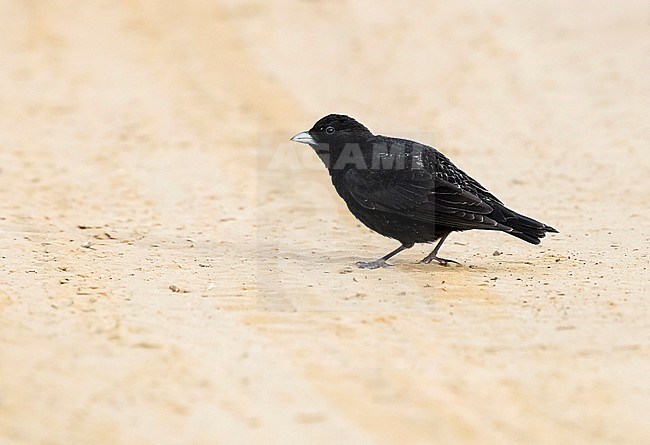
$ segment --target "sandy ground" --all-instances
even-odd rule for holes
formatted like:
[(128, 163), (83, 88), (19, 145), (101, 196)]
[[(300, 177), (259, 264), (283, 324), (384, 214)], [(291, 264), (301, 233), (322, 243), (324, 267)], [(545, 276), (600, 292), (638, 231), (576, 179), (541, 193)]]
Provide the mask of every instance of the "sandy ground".
[[(39, 444), (422, 443), (649, 444), (650, 440), (649, 187), (650, 8), (645, 1), (438, 2), (302, 1), (84, 2), (2, 1), (0, 7), (0, 444)], [(456, 234), (446, 246), (445, 255), (463, 261), (464, 268), (416, 265), (428, 251), (423, 245), (397, 256), (391, 269), (364, 271), (352, 267), (357, 260), (376, 258), (397, 245), (361, 227), (339, 202), (315, 154), (287, 139), (330, 111), (351, 114), (379, 133), (410, 136), (437, 146), (514, 208), (561, 230), (536, 247), (499, 233)]]

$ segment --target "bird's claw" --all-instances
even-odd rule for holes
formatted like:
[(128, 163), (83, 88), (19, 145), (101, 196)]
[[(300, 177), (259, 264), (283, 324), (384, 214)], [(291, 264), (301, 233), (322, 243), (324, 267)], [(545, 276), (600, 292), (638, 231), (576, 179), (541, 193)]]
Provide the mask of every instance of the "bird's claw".
[(393, 266), (385, 261), (387, 260), (380, 259), (378, 260), (366, 262), (360, 261), (356, 263), (356, 266), (362, 269), (373, 269), (390, 267)]
[(454, 260), (441, 258), (437, 257), (433, 257), (431, 258), (427, 257), (420, 261), (420, 264), (429, 264), (433, 261), (436, 261), (439, 265), (444, 266), (448, 266), (450, 262), (451, 263), (459, 265), (463, 265), (462, 264)]

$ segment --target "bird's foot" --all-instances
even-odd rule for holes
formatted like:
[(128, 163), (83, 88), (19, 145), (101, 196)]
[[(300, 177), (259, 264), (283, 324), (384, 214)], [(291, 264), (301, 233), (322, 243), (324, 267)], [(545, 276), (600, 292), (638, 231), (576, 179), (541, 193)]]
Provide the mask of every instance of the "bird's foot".
[(448, 259), (440, 258), (436, 256), (430, 257), (428, 256), (419, 262), (422, 264), (429, 264), (433, 261), (435, 261), (440, 265), (444, 266), (448, 266), (450, 262), (451, 263), (456, 264), (462, 266), (462, 264), (454, 260)]
[(386, 261), (387, 260), (382, 259), (378, 259), (378, 260), (366, 262), (360, 261), (356, 263), (356, 266), (362, 269), (373, 269), (390, 267), (393, 266)]

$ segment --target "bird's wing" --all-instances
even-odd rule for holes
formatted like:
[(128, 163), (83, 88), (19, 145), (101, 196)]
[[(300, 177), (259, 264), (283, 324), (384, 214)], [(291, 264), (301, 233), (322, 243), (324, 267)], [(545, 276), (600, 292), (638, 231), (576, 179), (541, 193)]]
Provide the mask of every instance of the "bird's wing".
[(387, 171), (350, 169), (343, 178), (347, 192), (357, 203), (365, 208), (396, 214), (422, 222), (447, 226), (461, 230), (480, 228), (484, 229), (511, 230), (488, 217), (493, 210), (491, 206), (480, 198), (456, 185), (425, 170), (393, 170)]
[(435, 172), (436, 176), (449, 182), (469, 192), (478, 197), (482, 200), (490, 204), (502, 204), (502, 202), (477, 181), (465, 173), (453, 164), (446, 156), (434, 149), (435, 151), (429, 155), (435, 157), (435, 161), (431, 160), (430, 162), (435, 162)]
[(482, 185), (453, 164), (451, 160), (434, 148), (424, 144), (404, 139), (381, 136), (376, 136), (373, 140), (374, 143), (382, 143), (387, 145), (393, 153), (405, 153), (405, 158), (414, 161), (417, 157), (422, 168), (430, 173), (437, 178), (457, 186), (477, 197), (489, 204), (503, 204), (500, 200), (492, 194)]

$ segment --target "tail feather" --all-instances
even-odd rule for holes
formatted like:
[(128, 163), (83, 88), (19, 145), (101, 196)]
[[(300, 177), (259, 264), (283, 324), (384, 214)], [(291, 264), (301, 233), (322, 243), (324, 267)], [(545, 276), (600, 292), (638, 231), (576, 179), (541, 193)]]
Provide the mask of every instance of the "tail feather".
[(504, 206), (493, 206), (494, 210), (489, 216), (496, 221), (512, 229), (508, 233), (523, 240), (533, 244), (540, 244), (541, 238), (545, 237), (547, 232), (559, 233), (552, 227), (528, 217), (520, 214), (509, 209)]

